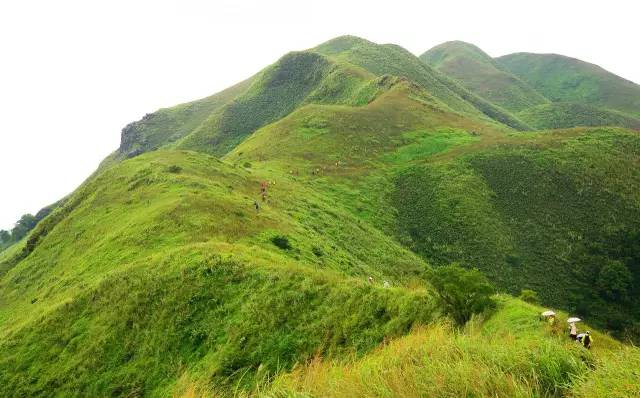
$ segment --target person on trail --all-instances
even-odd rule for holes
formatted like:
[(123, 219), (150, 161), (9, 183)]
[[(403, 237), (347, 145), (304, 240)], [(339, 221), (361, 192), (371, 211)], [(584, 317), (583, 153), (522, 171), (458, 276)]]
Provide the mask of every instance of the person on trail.
[(569, 329), (570, 329), (569, 333), (569, 337), (573, 340), (577, 340), (577, 330), (576, 326), (574, 322), (573, 321), (570, 325)]
[(258, 201), (254, 200), (254, 205), (257, 212), (259, 212), (260, 208), (260, 203), (259, 205)]
[(581, 343), (585, 348), (590, 349), (591, 343), (592, 343), (592, 339), (590, 335), (590, 331), (586, 331), (585, 333), (581, 333), (577, 335), (577, 341)]
[(373, 284), (374, 282), (374, 280), (372, 276), (369, 276), (368, 279), (369, 284)]

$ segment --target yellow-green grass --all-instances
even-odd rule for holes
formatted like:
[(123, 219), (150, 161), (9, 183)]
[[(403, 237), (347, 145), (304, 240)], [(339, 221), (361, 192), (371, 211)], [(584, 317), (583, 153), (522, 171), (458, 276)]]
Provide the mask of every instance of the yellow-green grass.
[[(405, 337), (393, 340), (363, 358), (329, 361), (316, 357), (307, 364), (277, 378), (269, 388), (260, 391), (258, 395), (270, 396), (333, 397), (458, 397), (463, 396), (486, 397), (587, 396), (617, 397), (634, 396), (640, 392), (638, 385), (640, 376), (634, 366), (640, 359), (640, 350), (620, 344), (606, 335), (594, 333), (594, 344), (590, 352), (569, 339), (563, 325), (560, 334), (539, 318), (541, 308), (512, 299), (501, 298), (499, 308), (486, 322), (476, 318), (463, 330), (456, 330), (446, 323), (437, 323), (417, 329)], [(557, 322), (566, 324), (566, 316), (561, 314)]]

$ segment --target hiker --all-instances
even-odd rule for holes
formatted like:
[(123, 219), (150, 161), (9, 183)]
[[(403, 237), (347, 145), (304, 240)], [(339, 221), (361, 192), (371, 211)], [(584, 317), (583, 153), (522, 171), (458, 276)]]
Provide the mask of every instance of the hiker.
[(374, 282), (374, 280), (372, 276), (369, 276), (368, 279), (369, 284), (373, 284)]
[(254, 200), (254, 205), (257, 212), (259, 212), (260, 208), (260, 205), (257, 200)]
[(574, 322), (573, 321), (570, 325), (569, 337), (573, 340), (577, 340), (577, 330), (576, 326)]
[(591, 343), (592, 343), (592, 339), (590, 335), (590, 331), (586, 331), (585, 333), (578, 334), (577, 337), (577, 341), (581, 343), (585, 348), (590, 349)]
[(389, 282), (385, 280), (383, 284), (383, 288), (385, 288), (385, 289), (390, 287), (390, 283)]
[(268, 187), (268, 182), (266, 181), (262, 181), (261, 184), (261, 193), (265, 195)]

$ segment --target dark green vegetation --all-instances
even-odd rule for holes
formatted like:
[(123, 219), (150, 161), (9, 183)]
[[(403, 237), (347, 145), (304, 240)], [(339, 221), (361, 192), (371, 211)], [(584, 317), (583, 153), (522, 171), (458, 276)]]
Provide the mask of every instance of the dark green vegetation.
[(18, 220), (10, 231), (4, 230), (0, 230), (0, 252), (23, 239), (29, 232), (35, 228), (37, 224), (47, 216), (57, 207), (61, 205), (64, 201), (64, 199), (49, 206), (47, 206), (38, 211), (35, 216), (31, 214), (25, 214)]
[(524, 110), (516, 115), (525, 122), (540, 129), (552, 129), (569, 128), (575, 126), (619, 126), (633, 129), (640, 130), (640, 118), (629, 116), (619, 112), (596, 107), (591, 105), (572, 103), (551, 103), (537, 106)]
[[(501, 291), (514, 294), (534, 290), (542, 304), (564, 309), (621, 338), (638, 338), (640, 269), (640, 137), (636, 131), (609, 127), (530, 132), (518, 115), (548, 104), (545, 100), (514, 115), (462, 80), (459, 84), (396, 45), (380, 45), (353, 37), (341, 37), (306, 51), (290, 53), (250, 79), (213, 96), (148, 115), (123, 129), (122, 146), (80, 187), (12, 247), (0, 253), (0, 395), (37, 396), (285, 395), (299, 392), (319, 396), (403, 395), (542, 396), (605, 394), (629, 396), (637, 377), (622, 364), (639, 362), (640, 353), (597, 332), (593, 354), (569, 343), (536, 318), (540, 308), (501, 296), (493, 313), (490, 282)], [(390, 368), (364, 391), (358, 377)], [(466, 48), (485, 64), (501, 69), (476, 49)], [(515, 97), (530, 101), (524, 79)], [(449, 267), (452, 262), (479, 272)], [(381, 343), (398, 338), (388, 346), (377, 350)], [(424, 366), (427, 357), (435, 366)]]
[(494, 307), (495, 304), (491, 297), (495, 292), (494, 288), (483, 274), (476, 269), (467, 270), (456, 265), (449, 265), (434, 269), (429, 276), (429, 280), (434, 289), (436, 294), (439, 299), (439, 303), (444, 312), (451, 317), (458, 326), (464, 326), (471, 318), (474, 314), (481, 314)]
[[(590, 317), (594, 323), (628, 335), (638, 328), (640, 269), (637, 264), (640, 257), (636, 244), (640, 227), (640, 210), (636, 188), (640, 182), (640, 174), (637, 167), (640, 139), (637, 133), (608, 130), (565, 131), (524, 136), (510, 144), (466, 154), (446, 163), (413, 166), (398, 175), (393, 199), (398, 212), (400, 236), (414, 252), (421, 253), (430, 263), (444, 265), (454, 261), (477, 266), (499, 286), (514, 294), (526, 287), (539, 292), (542, 302), (563, 307)], [(604, 277), (608, 281), (601, 284), (618, 286), (619, 295), (615, 297), (598, 288), (598, 281)], [(606, 270), (609, 262), (618, 264), (617, 272)]]

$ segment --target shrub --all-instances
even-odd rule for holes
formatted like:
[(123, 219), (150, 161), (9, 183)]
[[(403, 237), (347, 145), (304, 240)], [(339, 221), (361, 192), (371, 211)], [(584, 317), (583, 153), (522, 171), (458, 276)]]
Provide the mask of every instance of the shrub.
[(172, 165), (168, 167), (167, 170), (169, 173), (174, 173), (176, 174), (181, 172), (182, 170), (183, 169), (179, 166), (175, 165)]
[(271, 238), (272, 243), (279, 248), (284, 250), (288, 250), (292, 249), (292, 245), (290, 244), (289, 240), (286, 236), (280, 235), (278, 235)]
[(323, 250), (319, 247), (318, 246), (314, 246), (312, 249), (313, 254), (318, 257), (320, 257), (324, 255)]
[(467, 270), (457, 265), (453, 264), (447, 266), (439, 267), (430, 272), (431, 284), (435, 289), (444, 310), (449, 316), (451, 316), (458, 326), (462, 326), (470, 319), (473, 314), (477, 314), (495, 306), (495, 304), (491, 297), (495, 292), (494, 288), (480, 271), (476, 269)]
[(537, 292), (533, 290), (529, 289), (522, 289), (519, 298), (524, 301), (530, 303), (534, 304), (538, 304), (539, 302), (539, 298)]
[(250, 162), (245, 162), (243, 165), (244, 168), (251, 168), (252, 166)]

